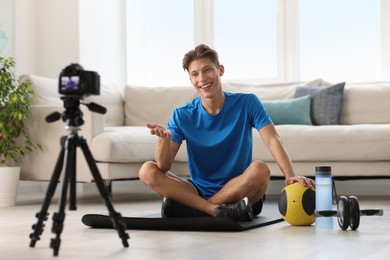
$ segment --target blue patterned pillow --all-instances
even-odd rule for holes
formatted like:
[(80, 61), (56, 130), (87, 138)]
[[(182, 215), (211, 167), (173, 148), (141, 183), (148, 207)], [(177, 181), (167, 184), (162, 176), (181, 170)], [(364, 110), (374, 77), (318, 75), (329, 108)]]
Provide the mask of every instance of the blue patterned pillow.
[(298, 87), (296, 88), (295, 97), (300, 97), (308, 95), (312, 96), (311, 109), (311, 118), (314, 125), (333, 125), (338, 124), (343, 98), (343, 94), (345, 82), (329, 87), (321, 86), (310, 86)]
[(262, 102), (269, 115), (271, 119), (275, 125), (286, 124), (293, 124), (312, 125), (310, 115), (311, 99), (310, 94), (306, 96), (297, 98), (290, 99), (274, 100), (262, 100)]

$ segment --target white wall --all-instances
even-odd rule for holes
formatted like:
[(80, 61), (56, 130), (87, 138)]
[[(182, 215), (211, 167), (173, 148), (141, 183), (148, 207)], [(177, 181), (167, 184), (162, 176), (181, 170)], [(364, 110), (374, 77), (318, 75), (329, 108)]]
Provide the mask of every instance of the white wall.
[(72, 63), (79, 63), (87, 70), (97, 71), (101, 76), (101, 82), (112, 82), (120, 84), (124, 83), (124, 51), (121, 18), (122, 20), (122, 6), (123, 0), (16, 0), (15, 5), (15, 58), (17, 62), (17, 74), (30, 73), (42, 76), (57, 78), (62, 69)]
[(36, 26), (35, 11), (35, 5), (34, 1), (22, 0), (16, 0), (15, 3), (14, 17), (15, 25), (15, 46), (14, 56), (17, 64), (16, 69), (16, 74), (21, 74), (26, 72), (30, 73), (37, 74), (37, 69), (35, 65), (37, 55), (36, 54), (36, 35), (35, 30)]
[(14, 20), (13, 13), (15, 6), (13, 0), (0, 0), (0, 52), (2, 56), (8, 57), (13, 55), (14, 41)]
[(78, 63), (78, 0), (58, 0), (54, 1), (50, 0), (16, 0), (15, 11), (15, 58), (17, 62), (17, 73), (31, 73), (43, 76), (52, 77), (57, 77), (61, 69), (69, 63), (73, 61)]

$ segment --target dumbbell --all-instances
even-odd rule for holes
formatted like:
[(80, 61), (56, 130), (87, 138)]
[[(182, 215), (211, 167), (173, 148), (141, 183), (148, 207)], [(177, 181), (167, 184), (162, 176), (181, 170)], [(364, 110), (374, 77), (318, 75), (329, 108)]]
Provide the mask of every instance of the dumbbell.
[(383, 209), (368, 209), (360, 210), (359, 202), (356, 196), (349, 196), (348, 198), (345, 196), (340, 196), (337, 205), (337, 211), (331, 210), (315, 211), (315, 217), (337, 217), (339, 226), (343, 230), (347, 230), (350, 226), (351, 230), (355, 230), (359, 227), (360, 221), (360, 216), (383, 216)]

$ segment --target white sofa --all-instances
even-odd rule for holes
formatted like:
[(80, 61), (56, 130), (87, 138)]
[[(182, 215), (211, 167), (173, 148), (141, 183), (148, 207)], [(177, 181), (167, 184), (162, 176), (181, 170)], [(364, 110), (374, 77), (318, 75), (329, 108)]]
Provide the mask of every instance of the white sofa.
[[(338, 125), (313, 125), (281, 124), (276, 127), (293, 161), (297, 174), (313, 176), (315, 167), (319, 165), (330, 165), (334, 176), (350, 177), (373, 176), (390, 176), (390, 83), (379, 82), (351, 84), (347, 82), (345, 86), (339, 121)], [(127, 86), (123, 89), (113, 85), (101, 85), (101, 95), (88, 97), (84, 102), (93, 101), (106, 107), (108, 111), (105, 116), (90, 112), (85, 106), (81, 106), (85, 122), (80, 133), (87, 141), (103, 178), (108, 181), (138, 179), (138, 171), (144, 161), (153, 160), (156, 141), (156, 137), (151, 135), (145, 126), (147, 122), (166, 124), (174, 108), (184, 104), (198, 95), (192, 87), (145, 87)], [(63, 104), (58, 93), (58, 80), (23, 74), (20, 79), (30, 81), (36, 93), (31, 117), (28, 122), (28, 131), (34, 140), (43, 146), (43, 150), (26, 155), (21, 162), (21, 180), (50, 180), (60, 148), (59, 140), (62, 135), (67, 135), (64, 122), (45, 123), (45, 116), (55, 111), (64, 112)], [(330, 84), (321, 80), (317, 80), (310, 82), (305, 82), (258, 85), (223, 83), (225, 91), (254, 93), (262, 100), (293, 99), (297, 86), (329, 86)], [(271, 155), (262, 142), (258, 134), (254, 131), (253, 159), (265, 161), (269, 166), (273, 176), (283, 176)], [(171, 170), (180, 176), (188, 176), (186, 152), (184, 142), (175, 160)], [(77, 155), (77, 182), (90, 182), (92, 177), (80, 150)]]

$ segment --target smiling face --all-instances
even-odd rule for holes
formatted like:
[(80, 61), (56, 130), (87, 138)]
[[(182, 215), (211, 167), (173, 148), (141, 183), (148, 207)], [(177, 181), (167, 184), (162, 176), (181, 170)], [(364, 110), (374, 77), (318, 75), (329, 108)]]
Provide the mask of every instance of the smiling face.
[(192, 61), (188, 67), (188, 71), (190, 78), (191, 83), (199, 94), (201, 98), (212, 98), (217, 97), (223, 94), (221, 86), (221, 77), (224, 73), (224, 69), (223, 65), (216, 66), (209, 58), (199, 58), (201, 59), (196, 59)]

